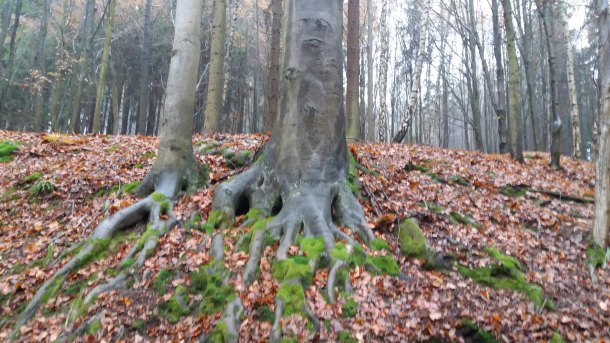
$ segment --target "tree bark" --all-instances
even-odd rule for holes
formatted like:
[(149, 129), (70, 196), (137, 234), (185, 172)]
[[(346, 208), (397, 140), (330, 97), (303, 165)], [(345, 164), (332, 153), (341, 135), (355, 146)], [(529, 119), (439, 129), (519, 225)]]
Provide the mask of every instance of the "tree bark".
[(219, 132), (221, 128), (220, 120), (222, 108), (224, 77), (223, 73), (224, 69), (226, 20), (226, 0), (214, 0), (213, 19), (213, 23), (211, 37), (211, 50), (207, 100), (204, 117), (204, 133), (208, 134)]
[(510, 123), (510, 138), (511, 156), (520, 163), (524, 163), (523, 150), (522, 125), (522, 117), (519, 90), (519, 81), (518, 60), (516, 48), (516, 34), (512, 20), (513, 16), (512, 9), (511, 0), (502, 0), (503, 7), (508, 56), (509, 78), (509, 85)]
[(379, 37), (380, 37), (379, 48), (378, 80), (379, 100), (379, 117), (377, 122), (379, 129), (379, 142), (386, 142), (388, 138), (387, 121), (387, 78), (389, 63), (389, 31), (387, 26), (388, 6), (388, 0), (382, 0), (382, 7), (380, 20)]
[(361, 138), (360, 127), (359, 97), (360, 45), (360, 36), (359, 31), (360, 25), (359, 21), (360, 17), (360, 11), (359, 0), (348, 0), (348, 21), (347, 44), (347, 66), (346, 79), (347, 77), (346, 102), (347, 134), (348, 139), (352, 139), (356, 140)]
[(150, 92), (150, 52), (152, 48), (151, 32), (151, 22), (152, 0), (146, 0), (144, 17), (144, 21), (142, 39), (142, 44), (140, 54), (140, 73), (138, 103), (138, 116), (136, 129), (138, 134), (142, 135), (146, 135), (146, 125), (154, 125), (147, 122), (148, 107)]
[(282, 13), (282, 0), (272, 0), (271, 7), (273, 15), (272, 22), (271, 53), (270, 53), (268, 77), (267, 82), (267, 92), (266, 96), (267, 100), (267, 111), (265, 116), (264, 125), (264, 130), (271, 130), (277, 117), (279, 98), (280, 59), (281, 49), (280, 43), (281, 39)]
[[(38, 45), (35, 59), (35, 63), (41, 76), (46, 77), (46, 40), (48, 25), (48, 18), (50, 10), (50, 5), (49, 0), (42, 0), (43, 14), (41, 19), (39, 36), (38, 39)], [(38, 85), (39, 89), (37, 89), (34, 101), (34, 113), (32, 127), (33, 131), (45, 131), (48, 123), (43, 123), (44, 97), (44, 88), (45, 90), (44, 82)]]
[(2, 88), (0, 91), (0, 113), (5, 115), (5, 120), (7, 128), (11, 118), (9, 113), (4, 111), (5, 103), (8, 98), (10, 98), (10, 89), (13, 79), (13, 72), (16, 49), (16, 42), (18, 29), (22, 10), (23, 0), (16, 0), (15, 7), (15, 20), (13, 24), (13, 28), (11, 34), (9, 46), (9, 57), (3, 79)]
[(569, 92), (570, 96), (572, 132), (573, 142), (573, 157), (580, 159), (582, 156), (582, 147), (580, 127), (580, 116), (578, 104), (578, 98), (574, 73), (575, 66), (574, 59), (574, 52), (572, 47), (568, 44), (567, 57), (567, 72)]
[(96, 99), (93, 117), (93, 124), (92, 133), (100, 133), (102, 117), (102, 105), (104, 98), (104, 91), (106, 87), (106, 75), (108, 70), (110, 53), (110, 46), (113, 26), (116, 4), (116, 0), (108, 0), (107, 19), (105, 30), (105, 39), (102, 58), (98, 80), (96, 95)]
[(372, 31), (373, 19), (373, 0), (367, 0), (367, 92), (366, 133), (367, 142), (375, 142), (375, 129), (374, 100), (374, 80), (373, 41), (373, 35)]
[(493, 41), (496, 69), (497, 93), (498, 97), (496, 113), (498, 125), (499, 151), (503, 154), (509, 152), (508, 145), (508, 134), (507, 113), (506, 108), (507, 104), (506, 87), (506, 82), (503, 63), (502, 42), (502, 36), (499, 23), (498, 4), (498, 0), (492, 0), (492, 5)]
[(599, 120), (601, 129), (599, 145), (599, 155), (597, 161), (597, 166), (595, 196), (595, 218), (593, 228), (593, 235), (595, 243), (601, 247), (608, 247), (608, 242), (610, 222), (609, 220), (610, 204), (610, 42), (610, 17), (608, 0), (596, 0), (599, 51), (598, 64), (599, 106)]

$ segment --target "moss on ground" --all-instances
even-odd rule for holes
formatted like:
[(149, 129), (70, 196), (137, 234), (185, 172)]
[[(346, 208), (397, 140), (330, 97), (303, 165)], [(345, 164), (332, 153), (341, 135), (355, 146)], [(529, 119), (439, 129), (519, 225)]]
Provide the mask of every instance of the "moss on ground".
[(437, 214), (441, 214), (444, 212), (445, 208), (435, 202), (430, 202), (426, 201), (424, 202), (419, 202), (418, 205), (426, 208), (433, 213)]
[(136, 331), (141, 334), (147, 333), (146, 332), (147, 325), (145, 321), (141, 319), (134, 319), (129, 327), (129, 329), (133, 331)]
[(402, 222), (399, 227), (399, 236), (400, 250), (403, 255), (407, 257), (424, 258), (426, 257), (427, 242), (426, 238), (415, 219), (409, 218)]
[(293, 336), (289, 337), (283, 338), (280, 340), (280, 343), (299, 343), (299, 341), (297, 337)]
[(22, 182), (25, 183), (32, 183), (40, 180), (44, 176), (42, 172), (34, 172), (29, 175), (23, 178)]
[(330, 254), (333, 259), (347, 261), (350, 259), (350, 255), (345, 244), (341, 243), (335, 243), (335, 244), (332, 249)]
[(342, 343), (358, 343), (358, 340), (352, 337), (349, 333), (344, 331), (340, 331), (339, 333), (338, 331), (337, 337), (338, 341)]
[(370, 256), (366, 258), (366, 266), (374, 273), (382, 274), (386, 274), (392, 276), (398, 276), (400, 272), (400, 268), (394, 259), (390, 256)]
[(222, 321), (218, 321), (213, 329), (209, 334), (207, 338), (208, 341), (214, 343), (223, 343), (228, 342), (230, 341), (232, 337), (228, 334), (226, 324)]
[(556, 331), (555, 331), (552, 336), (550, 340), (550, 343), (564, 343), (565, 341), (561, 335)]
[(500, 188), (499, 192), (504, 195), (509, 197), (518, 198), (523, 197), (527, 194), (528, 188), (528, 187), (520, 185), (516, 186), (507, 185), (505, 186)]
[(491, 247), (486, 249), (487, 253), (497, 261), (489, 266), (472, 269), (462, 265), (457, 268), (462, 276), (472, 279), (475, 282), (492, 288), (499, 289), (513, 290), (525, 294), (534, 303), (537, 308), (544, 308), (548, 310), (554, 310), (554, 304), (552, 300), (545, 298), (542, 288), (537, 285), (529, 283), (525, 277), (524, 269), (520, 262), (514, 258), (501, 253), (496, 249)]
[(469, 319), (462, 319), (462, 320), (458, 329), (458, 333), (463, 337), (465, 341), (475, 343), (499, 343), (491, 333), (479, 328), (477, 324), (473, 321)]
[(2, 140), (4, 141), (0, 141), (0, 163), (4, 163), (12, 161), (13, 157), (12, 155), (19, 150), (18, 146), (18, 143), (12, 141), (6, 140)]
[(230, 168), (234, 169), (243, 167), (249, 163), (254, 153), (253, 151), (249, 150), (243, 150), (238, 152), (234, 152), (229, 149), (225, 149), (222, 154), (225, 158), (225, 164)]
[(175, 273), (173, 270), (166, 269), (162, 269), (158, 274), (153, 283), (152, 288), (154, 292), (160, 295), (164, 294), (168, 291), (167, 286), (169, 282), (173, 277)]
[(374, 238), (370, 243), (370, 247), (374, 250), (379, 251), (383, 250), (390, 251), (390, 247), (388, 243), (384, 240), (379, 238)]
[(39, 181), (32, 185), (29, 189), (30, 198), (36, 197), (52, 193), (55, 189), (55, 187), (50, 181), (44, 180), (39, 180)]
[(361, 192), (360, 190), (361, 186), (359, 178), (357, 174), (357, 169), (358, 163), (351, 151), (348, 150), (348, 173), (347, 180), (348, 186), (350, 190), (356, 197), (361, 198)]
[(306, 284), (310, 284), (313, 274), (313, 273), (309, 264), (309, 258), (304, 256), (293, 256), (281, 261), (277, 261), (273, 263), (271, 269), (274, 279), (280, 282), (294, 279), (298, 279)]
[(202, 300), (198, 310), (200, 313), (209, 314), (220, 312), (225, 308), (226, 304), (235, 299), (236, 295), (231, 285), (224, 283), (225, 276), (224, 273), (224, 268), (220, 267), (216, 264), (212, 263), (200, 267), (199, 271), (191, 273), (191, 285), (190, 292), (194, 295), (201, 295)]
[(610, 260), (610, 248), (605, 249), (596, 245), (591, 245), (587, 250), (587, 257), (588, 255), (587, 264), (589, 267), (594, 269), (599, 268), (605, 268)]
[(87, 330), (87, 333), (90, 335), (94, 335), (99, 332), (102, 328), (101, 320), (99, 319), (97, 319), (90, 324)]
[(343, 318), (351, 318), (355, 316), (357, 312), (358, 308), (358, 303), (352, 298), (348, 298), (342, 307), (342, 314)]
[(293, 314), (297, 314), (304, 315), (305, 295), (303, 287), (299, 284), (282, 283), (279, 288), (277, 294), (277, 298), (283, 301), (285, 307), (284, 312), (284, 316), (289, 316)]
[(261, 322), (273, 323), (275, 318), (275, 313), (269, 306), (265, 305), (257, 307), (255, 313), (255, 319)]
[(174, 296), (171, 297), (168, 301), (160, 303), (159, 306), (160, 313), (165, 317), (172, 323), (177, 323), (183, 315), (184, 316), (190, 314), (190, 309), (183, 307), (179, 298), (183, 293), (185, 289), (178, 287)]
[(482, 227), (480, 223), (476, 222), (470, 215), (454, 211), (455, 212), (451, 212), (450, 217), (450, 221), (455, 224), (455, 223), (459, 223), (464, 225), (471, 226), (476, 228), (480, 228)]

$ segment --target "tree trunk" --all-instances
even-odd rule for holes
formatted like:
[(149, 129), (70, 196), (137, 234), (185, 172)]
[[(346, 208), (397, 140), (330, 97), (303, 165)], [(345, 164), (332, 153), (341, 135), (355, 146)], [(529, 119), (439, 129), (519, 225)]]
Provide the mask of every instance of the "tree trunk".
[(271, 52), (270, 54), (266, 96), (267, 100), (267, 111), (265, 116), (264, 125), (264, 130), (271, 130), (277, 117), (279, 98), (279, 82), (280, 62), (281, 46), (280, 48), (282, 19), (282, 0), (272, 0), (271, 7), (273, 15), (272, 22)]
[[(40, 25), (40, 29), (38, 41), (38, 45), (35, 59), (38, 70), (42, 77), (46, 77), (46, 48), (45, 50), (48, 22), (48, 18), (50, 10), (50, 5), (49, 0), (43, 0), (42, 3), (43, 9), (43, 13)], [(45, 131), (47, 127), (47, 122), (43, 123), (44, 95), (45, 83), (41, 81), (41, 84), (37, 85), (40, 88), (36, 90), (34, 102), (34, 113), (32, 127), (33, 131)]]
[(100, 133), (102, 114), (102, 105), (104, 98), (104, 91), (106, 87), (106, 76), (109, 64), (110, 50), (110, 46), (113, 26), (116, 3), (116, 0), (108, 0), (107, 19), (105, 30), (105, 39), (102, 58), (98, 80), (95, 105), (93, 117), (93, 124), (92, 133)]
[(211, 37), (211, 50), (207, 100), (204, 117), (204, 133), (215, 133), (220, 131), (221, 125), (220, 120), (222, 108), (224, 77), (224, 66), (226, 22), (226, 0), (214, 0), (213, 19), (213, 23)]
[(347, 44), (347, 69), (346, 76), (347, 80), (346, 101), (347, 135), (348, 139), (361, 139), (360, 126), (359, 99), (359, 73), (360, 63), (359, 59), (360, 55), (360, 39), (359, 28), (360, 11), (359, 0), (348, 0), (348, 21)]
[(509, 152), (508, 145), (508, 134), (507, 113), (506, 108), (507, 104), (506, 87), (506, 83), (503, 63), (503, 59), (502, 46), (503, 48), (502, 37), (499, 22), (498, 5), (497, 0), (492, 0), (492, 5), (493, 39), (494, 53), (496, 64), (496, 71), (497, 91), (498, 97), (496, 113), (498, 124), (499, 149), (502, 154)]
[(378, 138), (381, 143), (386, 142), (388, 138), (387, 121), (387, 78), (389, 63), (389, 31), (387, 26), (388, 8), (388, 0), (382, 0), (382, 6), (379, 29), (379, 36), (380, 40), (379, 45), (378, 83), (379, 97), (379, 117), (377, 122), (379, 129), (379, 136)]
[(13, 24), (9, 46), (9, 57), (3, 79), (2, 88), (0, 91), (0, 114), (5, 114), (5, 122), (8, 124), (11, 118), (8, 110), (5, 113), (5, 103), (10, 97), (10, 89), (13, 79), (13, 72), (16, 49), (16, 45), (17, 33), (19, 25), (23, 0), (16, 0), (15, 9), (15, 20)]
[(70, 125), (72, 132), (77, 133), (79, 130), (79, 126), (81, 111), (81, 102), (86, 75), (88, 71), (90, 57), (93, 41), (91, 36), (93, 33), (95, 6), (95, 0), (87, 0), (84, 11), (85, 11), (81, 41), (81, 51), (79, 61), (79, 71), (76, 80), (76, 87), (73, 100), (72, 109), (72, 115)]
[(2, 6), (1, 26), (0, 29), (0, 47), (4, 47), (4, 43), (8, 34), (9, 30), (12, 13), (13, 0), (5, 0)]
[(559, 111), (559, 103), (557, 77), (556, 52), (557, 44), (553, 40), (553, 35), (555, 31), (555, 27), (554, 22), (556, 13), (555, 8), (555, 3), (542, 2), (542, 0), (536, 0), (537, 7), (542, 19), (545, 35), (545, 40), (547, 44), (549, 71), (549, 76), (551, 92), (552, 114), (553, 120), (551, 128), (551, 144), (550, 148), (551, 158), (551, 166), (555, 169), (560, 169), (561, 143), (560, 139), (562, 123)]
[(417, 107), (418, 98), (420, 93), (421, 74), (426, 53), (425, 44), (426, 40), (430, 6), (428, 2), (425, 0), (424, 19), (424, 23), (420, 28), (419, 48), (415, 66), (413, 79), (411, 87), (411, 92), (409, 97), (409, 101), (405, 115), (400, 126), (399, 130), (392, 140), (395, 143), (399, 143), (403, 142), (411, 127), (411, 123)]
[(138, 117), (136, 129), (138, 134), (142, 135), (146, 135), (146, 126), (153, 124), (147, 122), (148, 107), (150, 91), (150, 52), (152, 48), (151, 32), (151, 22), (152, 0), (146, 0), (144, 18), (144, 22), (142, 38), (142, 45), (140, 53), (140, 72), (138, 104)]
[(509, 78), (509, 85), (510, 123), (510, 138), (511, 156), (522, 164), (524, 161), (523, 153), (522, 118), (519, 90), (519, 79), (518, 60), (516, 46), (516, 35), (512, 19), (513, 15), (512, 9), (511, 0), (502, 0), (503, 7), (508, 56)]
[(572, 47), (568, 44), (567, 57), (567, 73), (571, 107), (572, 134), (573, 138), (573, 156), (579, 160), (582, 156), (582, 147), (580, 129), (580, 117), (578, 104), (578, 100), (575, 77), (574, 74), (575, 65), (574, 60), (574, 52)]
[(608, 242), (610, 222), (609, 220), (610, 204), (610, 42), (610, 17), (608, 0), (596, 0), (598, 23), (599, 54), (598, 61), (599, 109), (599, 114), (601, 131), (599, 145), (599, 155), (597, 161), (597, 166), (595, 196), (595, 217), (593, 229), (593, 235), (595, 243), (601, 247), (608, 247)]
[(374, 76), (373, 45), (373, 35), (372, 31), (373, 21), (373, 0), (367, 0), (367, 75), (367, 102), (366, 123), (367, 121), (366, 130), (366, 138), (367, 142), (375, 142), (375, 129), (374, 100)]

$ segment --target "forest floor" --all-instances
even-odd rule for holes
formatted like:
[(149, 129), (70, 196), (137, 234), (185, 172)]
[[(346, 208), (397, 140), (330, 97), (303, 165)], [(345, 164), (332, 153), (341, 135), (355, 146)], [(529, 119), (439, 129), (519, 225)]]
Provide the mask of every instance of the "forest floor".
[[(308, 305), (323, 324), (317, 338), (323, 341), (486, 341), (522, 342), (543, 341), (610, 341), (610, 268), (590, 269), (591, 261), (588, 251), (593, 211), (594, 165), (563, 157), (563, 170), (555, 171), (549, 167), (547, 153), (526, 153), (526, 163), (522, 166), (503, 156), (414, 145), (358, 144), (349, 146), (364, 167), (359, 170), (361, 201), (375, 235), (389, 242), (389, 252), (410, 280), (404, 281), (387, 275), (373, 276), (360, 266), (352, 269), (349, 275), (354, 291), (351, 295), (342, 293), (335, 304), (327, 304), (323, 295), (328, 269), (318, 269), (305, 293)], [(0, 131), (0, 141), (18, 142), (11, 162), (0, 163), (0, 341), (8, 340), (16, 317), (44, 281), (65, 262), (68, 249), (86, 238), (101, 219), (137, 201), (129, 192), (134, 181), (141, 180), (154, 162), (157, 138), (124, 136), (61, 136)], [(194, 139), (198, 159), (211, 167), (211, 187), (180, 197), (174, 209), (181, 223), (160, 238), (158, 246), (127, 290), (103, 294), (74, 321), (67, 321), (67, 312), (84, 293), (115, 275), (123, 256), (146, 229), (141, 225), (114, 244), (99, 258), (72, 274), (34, 317), (20, 329), (20, 341), (52, 341), (95, 317), (95, 323), (75, 337), (76, 341), (188, 341), (211, 329), (222, 313), (171, 317), (163, 307), (179, 286), (190, 286), (192, 273), (211, 260), (211, 236), (187, 224), (195, 213), (207, 219), (215, 184), (240, 171), (222, 154), (199, 153), (200, 147), (214, 141), (235, 152), (259, 149), (267, 138), (260, 135), (219, 135)], [(258, 281), (246, 288), (238, 280), (248, 256), (236, 247), (237, 237), (249, 229), (238, 225), (225, 234), (225, 267), (232, 271), (231, 285), (246, 307), (240, 331), (241, 341), (266, 341), (271, 331), (272, 310), (278, 285), (269, 271), (277, 244), (264, 249)], [(400, 221), (408, 216), (417, 219), (431, 249), (454, 262), (445, 270), (430, 268), (422, 260), (402, 257), (395, 231)], [(512, 262), (504, 254), (518, 259), (518, 291), (488, 287), (509, 280), (493, 271), (479, 284), (465, 273), (487, 266), (511, 267)], [(284, 319), (283, 331), (301, 339), (307, 337), (307, 321), (295, 315)], [(530, 291), (537, 285), (543, 290), (537, 297)]]

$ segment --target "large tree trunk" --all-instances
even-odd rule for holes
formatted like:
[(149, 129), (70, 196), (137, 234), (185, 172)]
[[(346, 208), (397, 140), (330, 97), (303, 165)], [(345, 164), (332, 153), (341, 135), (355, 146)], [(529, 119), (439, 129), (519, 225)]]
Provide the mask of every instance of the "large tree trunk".
[(96, 94), (96, 99), (93, 117), (93, 124), (92, 133), (100, 133), (102, 117), (102, 105), (104, 98), (104, 91), (106, 87), (106, 75), (108, 70), (110, 53), (110, 47), (115, 10), (116, 4), (116, 0), (108, 0), (107, 19), (105, 30), (105, 39), (101, 64)]
[(347, 134), (348, 139), (361, 139), (360, 126), (359, 99), (359, 79), (360, 63), (359, 59), (360, 55), (360, 42), (359, 27), (360, 11), (359, 0), (348, 0), (348, 21), (347, 44), (347, 68), (346, 79), (347, 77), (346, 102)]
[(504, 15), (508, 56), (509, 77), (510, 117), (510, 140), (511, 156), (522, 164), (524, 162), (523, 151), (522, 124), (522, 117), (519, 90), (519, 83), (518, 60), (516, 46), (516, 34), (512, 20), (513, 16), (512, 9), (511, 0), (502, 0)]
[[(218, 187), (214, 195), (212, 207), (234, 217), (237, 209), (257, 206), (266, 215), (277, 214), (267, 226), (267, 231), (273, 237), (281, 241), (275, 255), (279, 261), (285, 260), (289, 249), (301, 231), (306, 238), (320, 237), (328, 253), (335, 244), (335, 239), (345, 239), (350, 244), (358, 244), (334, 225), (333, 218), (338, 224), (354, 229), (366, 243), (374, 237), (364, 220), (362, 207), (350, 191), (346, 180), (348, 165), (343, 104), (342, 0), (288, 0), (285, 7), (284, 36), (286, 40), (283, 61), (279, 118), (261, 159), (249, 170)], [(263, 245), (253, 243), (244, 274), (244, 281), (248, 284), (253, 282)], [(277, 320), (273, 327), (272, 341), (279, 341), (281, 334), (280, 324)], [(279, 296), (276, 300), (276, 318), (281, 318), (284, 304)], [(229, 321), (233, 309), (240, 304), (231, 303), (223, 316)], [(302, 284), (303, 280), (296, 278), (284, 281), (280, 288), (288, 284)], [(254, 234), (253, 242), (262, 241), (258, 234)], [(334, 287), (329, 276), (330, 290)], [(266, 232), (261, 232), (263, 239)], [(234, 328), (239, 326), (232, 322)]]
[(214, 0), (213, 19), (213, 24), (211, 38), (211, 44), (210, 63), (208, 87), (207, 102), (204, 117), (204, 133), (215, 133), (220, 131), (221, 125), (220, 121), (222, 108), (224, 77), (223, 73), (224, 69), (226, 20), (226, 0)]
[(601, 130), (599, 145), (599, 155), (597, 161), (595, 208), (595, 218), (593, 230), (594, 241), (598, 246), (603, 247), (608, 246), (608, 242), (610, 222), (609, 218), (610, 210), (610, 42), (610, 17), (608, 0), (596, 0), (598, 19), (599, 58), (598, 59), (599, 91), (599, 119)]
[(280, 48), (282, 17), (282, 0), (272, 0), (271, 7), (273, 15), (272, 22), (271, 52), (270, 54), (266, 96), (267, 100), (267, 111), (265, 116), (264, 125), (264, 130), (271, 130), (275, 122), (277, 116), (279, 100), (279, 81), (281, 46)]

